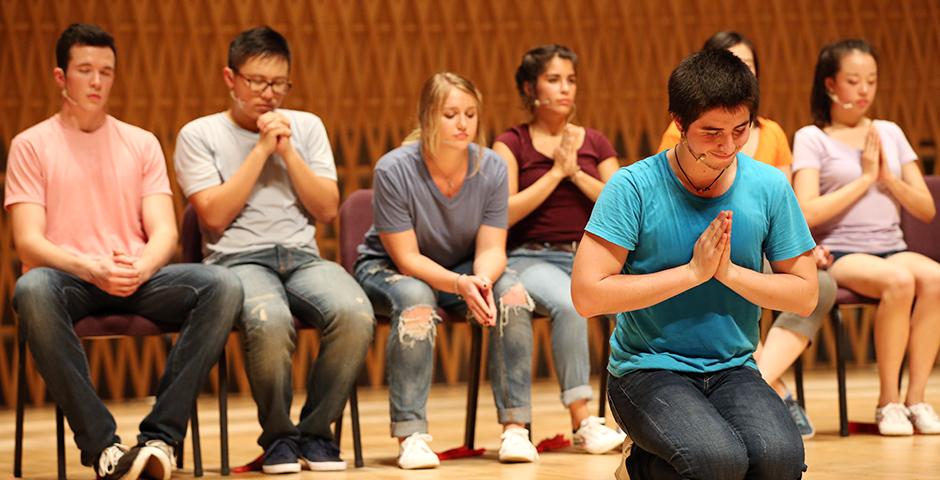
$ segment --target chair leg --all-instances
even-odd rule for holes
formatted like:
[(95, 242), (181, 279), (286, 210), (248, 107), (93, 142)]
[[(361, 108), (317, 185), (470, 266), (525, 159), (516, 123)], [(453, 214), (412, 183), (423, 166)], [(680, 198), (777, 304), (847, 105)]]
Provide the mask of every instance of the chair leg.
[(25, 368), (26, 360), (26, 343), (17, 330), (18, 347), (17, 390), (15, 432), (14, 462), (13, 473), (14, 477), (18, 478), (22, 478), (23, 431), (24, 427), (24, 413), (26, 390)]
[(351, 418), (354, 449), (354, 464), (356, 468), (362, 468), (364, 464), (362, 452), (360, 423), (359, 418), (358, 403), (357, 386), (353, 385), (349, 400), (350, 404)]
[(218, 365), (219, 385), (220, 444), (221, 452), (221, 475), (226, 476), (230, 475), (227, 414), (227, 357), (224, 345)]
[(184, 430), (183, 436), (180, 440), (174, 451), (176, 455), (176, 469), (182, 469), (184, 465), (184, 449), (185, 443), (186, 433)]
[(837, 367), (838, 398), (839, 416), (839, 428), (840, 436), (844, 437), (849, 435), (847, 413), (846, 382), (846, 376), (844, 352), (847, 340), (840, 311), (837, 305), (833, 307), (830, 315), (836, 336), (836, 352), (835, 352)]
[(805, 401), (803, 377), (803, 367), (802, 354), (795, 359), (794, 365), (794, 373), (798, 405), (805, 410)]
[(464, 446), (472, 450), (474, 447), (475, 431), (475, 426), (479, 388), (481, 373), (482, 339), (482, 328), (475, 325), (471, 325), (472, 339), (470, 365), (470, 369), (467, 399)]
[(57, 448), (57, 461), (58, 477), (60, 480), (64, 480), (67, 478), (66, 473), (66, 457), (64, 441), (64, 416), (61, 409), (57, 404), (56, 409), (56, 428), (57, 438), (56, 442)]
[(608, 361), (610, 344), (609, 344), (611, 332), (611, 319), (607, 316), (601, 316), (601, 329), (603, 334), (602, 351), (602, 366), (600, 374), (598, 406), (598, 418), (606, 418), (607, 396), (607, 384), (608, 376), (606, 368), (606, 362)]
[(341, 441), (342, 431), (342, 427), (344, 412), (340, 412), (339, 417), (335, 420), (334, 427), (334, 433), (333, 431), (335, 441), (337, 446), (339, 446)]
[(201, 442), (199, 428), (197, 401), (194, 401), (191, 419), (191, 440), (193, 452), (194, 472), (194, 477), (199, 477), (203, 476), (203, 469), (201, 451)]

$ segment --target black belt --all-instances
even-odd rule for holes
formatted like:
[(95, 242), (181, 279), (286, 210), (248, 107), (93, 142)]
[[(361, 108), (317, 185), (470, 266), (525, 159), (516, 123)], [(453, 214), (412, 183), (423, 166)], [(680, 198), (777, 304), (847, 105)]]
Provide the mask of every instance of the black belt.
[(521, 245), (521, 248), (536, 251), (542, 251), (546, 250), (551, 251), (557, 251), (571, 253), (576, 253), (579, 241), (571, 241), (569, 242), (528, 242)]

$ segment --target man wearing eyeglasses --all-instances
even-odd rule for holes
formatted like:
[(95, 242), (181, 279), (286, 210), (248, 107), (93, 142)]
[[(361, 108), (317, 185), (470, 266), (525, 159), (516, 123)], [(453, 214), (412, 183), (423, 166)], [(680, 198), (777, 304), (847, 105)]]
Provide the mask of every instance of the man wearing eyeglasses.
[[(228, 110), (191, 121), (179, 133), (174, 158), (178, 181), (200, 219), (207, 257), (204, 262), (229, 267), (241, 279), (245, 297), (239, 327), (243, 337), (247, 372), (262, 429), (258, 442), (265, 451), (263, 470), (267, 474), (299, 472), (303, 466), (312, 470), (341, 470), (346, 468), (329, 427), (341, 414), (373, 336), (374, 320), (371, 304), (355, 280), (337, 264), (320, 258), (315, 239), (315, 221), (331, 222), (337, 213), (339, 200), (336, 171), (327, 133), (321, 120), (311, 113), (279, 108), (290, 89), (290, 51), (285, 37), (267, 26), (244, 31), (231, 42), (223, 78), (232, 99)], [(306, 401), (297, 424), (290, 420), (292, 389), (291, 354), (295, 348), (294, 317), (321, 330), (319, 354), (308, 375)]]

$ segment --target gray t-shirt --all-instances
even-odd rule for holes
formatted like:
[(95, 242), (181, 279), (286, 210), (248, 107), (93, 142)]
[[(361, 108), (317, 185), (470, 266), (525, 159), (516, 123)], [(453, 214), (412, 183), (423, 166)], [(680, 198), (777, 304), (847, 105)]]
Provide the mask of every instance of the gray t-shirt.
[(508, 190), (506, 166), (502, 159), (490, 149), (484, 147), (482, 157), (478, 158), (479, 146), (470, 145), (467, 177), (458, 193), (452, 198), (446, 198), (434, 183), (422, 158), (420, 143), (416, 142), (398, 148), (384, 155), (376, 164), (373, 180), (374, 192), (373, 202), (374, 222), (359, 249), (360, 257), (389, 257), (379, 238), (379, 232), (392, 233), (414, 230), (420, 252), (448, 269), (473, 257), (476, 237), (481, 224), (505, 229), (508, 225)]
[[(215, 261), (222, 255), (254, 251), (278, 245), (306, 250), (318, 255), (315, 237), (315, 222), (305, 209), (294, 191), (283, 159), (275, 153), (268, 159), (243, 209), (221, 236), (206, 231), (202, 231), (208, 263)], [(243, 129), (233, 122), (225, 112), (194, 119), (182, 128), (177, 139), (174, 161), (177, 179), (186, 197), (225, 182), (238, 170), (259, 139), (259, 133)], [(292, 145), (316, 175), (336, 181), (337, 177), (334, 160), (326, 130), (321, 120), (312, 113), (283, 109), (277, 109), (290, 120)]]

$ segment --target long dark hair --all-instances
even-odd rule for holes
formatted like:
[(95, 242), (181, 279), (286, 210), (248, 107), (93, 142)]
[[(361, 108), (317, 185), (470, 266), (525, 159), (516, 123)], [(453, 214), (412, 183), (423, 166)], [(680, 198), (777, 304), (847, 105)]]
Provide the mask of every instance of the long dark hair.
[(841, 67), (841, 61), (848, 54), (855, 51), (871, 55), (877, 63), (878, 58), (873, 48), (867, 41), (860, 39), (845, 39), (824, 46), (821, 50), (816, 64), (810, 100), (811, 114), (815, 125), (820, 128), (827, 126), (831, 123), (831, 108), (832, 102), (825, 84), (826, 79), (835, 77)]
[[(548, 63), (555, 57), (571, 61), (576, 70), (578, 62), (578, 57), (572, 50), (565, 46), (557, 44), (548, 44), (535, 47), (525, 53), (515, 73), (515, 80), (518, 92), (525, 108), (531, 111), (535, 103), (535, 88), (538, 77), (544, 72)], [(532, 91), (526, 91), (527, 84)]]

